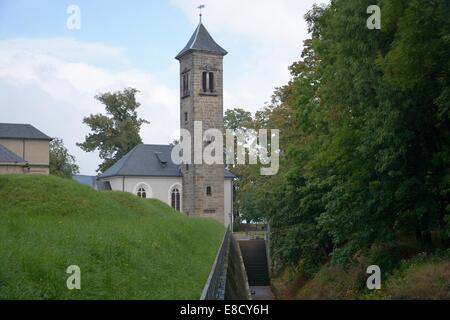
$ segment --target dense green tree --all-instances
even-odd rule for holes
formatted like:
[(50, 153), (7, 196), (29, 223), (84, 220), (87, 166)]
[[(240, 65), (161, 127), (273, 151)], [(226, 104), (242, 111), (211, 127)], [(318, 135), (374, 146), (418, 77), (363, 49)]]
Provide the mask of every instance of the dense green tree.
[(99, 166), (97, 172), (104, 172), (133, 148), (137, 145), (143, 143), (139, 134), (141, 126), (150, 122), (138, 117), (136, 110), (139, 108), (140, 104), (136, 99), (137, 90), (133, 88), (128, 88), (121, 92), (106, 93), (96, 96), (96, 99), (105, 105), (106, 115), (101, 114), (91, 115), (82, 121), (91, 128), (92, 133), (87, 135), (84, 142), (76, 144), (87, 152), (98, 150), (103, 161)]
[(79, 173), (79, 168), (75, 161), (75, 157), (69, 154), (68, 149), (64, 145), (63, 140), (58, 138), (54, 138), (50, 143), (49, 158), (50, 174), (58, 176), (65, 178), (70, 178), (75, 174)]
[[(235, 164), (228, 167), (238, 176), (234, 183), (235, 196), (233, 197), (234, 203), (235, 219), (258, 222), (263, 218), (263, 214), (258, 212), (251, 203), (251, 199), (243, 196), (248, 190), (246, 190), (246, 186), (250, 181), (252, 174), (255, 168), (252, 168), (248, 166)], [(224, 118), (224, 125), (225, 129), (236, 130), (243, 130), (254, 129), (255, 125), (251, 113), (241, 108), (232, 109), (226, 110)], [(235, 141), (234, 154), (234, 159), (236, 159), (237, 141)]]
[(253, 128), (253, 121), (251, 113), (241, 108), (236, 108), (234, 109), (226, 110), (224, 118), (224, 125), (226, 129), (236, 130), (237, 129), (244, 129)]
[(281, 169), (276, 177), (260, 177), (257, 170), (233, 168), (240, 177), (239, 185), (242, 214), (261, 212), (271, 225), (273, 257), (279, 264), (301, 264), (305, 271), (314, 272), (320, 264), (331, 259), (342, 263), (378, 244), (390, 243), (394, 244), (404, 240), (415, 241), (429, 249), (449, 245), (450, 231), (450, 120), (450, 4), (444, 0), (401, 0), (379, 1), (382, 15), (382, 30), (370, 30), (366, 27), (367, 7), (373, 4), (370, 0), (332, 0), (328, 6), (314, 6), (306, 16), (312, 37), (305, 42), (301, 59), (290, 67), (292, 78), (288, 84), (276, 90), (271, 105), (256, 114), (253, 127), (281, 128)]

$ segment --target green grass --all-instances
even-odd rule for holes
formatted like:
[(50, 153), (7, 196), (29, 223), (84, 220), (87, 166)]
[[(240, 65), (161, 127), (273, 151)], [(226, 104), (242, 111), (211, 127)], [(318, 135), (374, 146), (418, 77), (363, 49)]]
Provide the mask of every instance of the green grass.
[[(189, 218), (175, 211), (160, 201), (140, 199), (130, 194), (115, 192), (99, 192), (71, 181), (49, 176), (27, 175), (0, 175), (0, 299), (198, 299), (208, 275), (224, 232), (223, 226), (212, 220), (207, 219)], [(81, 270), (81, 290), (68, 290), (65, 283), (70, 275), (65, 272), (69, 265), (78, 265)]]

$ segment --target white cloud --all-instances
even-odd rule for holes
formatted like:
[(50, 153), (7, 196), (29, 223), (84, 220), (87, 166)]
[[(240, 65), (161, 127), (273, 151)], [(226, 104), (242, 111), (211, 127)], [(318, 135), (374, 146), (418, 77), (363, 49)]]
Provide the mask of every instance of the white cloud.
[(72, 38), (19, 38), (3, 40), (1, 43), (1, 50), (20, 50), (20, 52), (25, 53), (29, 52), (35, 55), (56, 57), (65, 61), (105, 61), (105, 59), (110, 62), (128, 66), (129, 62), (125, 55), (126, 50), (122, 48), (117, 48), (104, 45), (100, 43), (88, 42), (82, 42)]
[[(318, 2), (311, 0), (244, 0), (229, 0), (225, 1), (219, 0), (205, 0), (204, 21), (212, 31), (226, 31), (242, 35), (247, 37), (253, 41), (258, 41), (264, 44), (279, 47), (280, 45), (294, 48), (298, 47), (299, 42), (306, 36), (306, 24), (303, 18), (304, 14), (311, 8), (313, 3)], [(198, 23), (198, 18), (196, 8), (198, 1), (194, 0), (170, 0), (173, 4), (181, 8), (193, 23)]]
[[(129, 86), (137, 88), (141, 91), (138, 98), (142, 104), (139, 115), (152, 123), (142, 129), (141, 134), (145, 143), (168, 143), (175, 137), (179, 126), (179, 96), (177, 82), (171, 82), (173, 87), (166, 85), (149, 71), (134, 69), (128, 59), (126, 50), (96, 43), (79, 41), (71, 38), (21, 38), (0, 41), (0, 122), (31, 123), (49, 135), (63, 138), (71, 153), (75, 155), (83, 174), (93, 174), (99, 162), (98, 155), (84, 152), (76, 146), (76, 142), (82, 142), (89, 129), (82, 124), (83, 117), (93, 113), (104, 112), (104, 107), (93, 98), (97, 93), (122, 89)], [(286, 84), (290, 77), (287, 67), (299, 57), (303, 40), (307, 38), (306, 24), (303, 17), (315, 0), (226, 0), (205, 0), (204, 23), (220, 44), (224, 38), (243, 45), (243, 51), (235, 48), (226, 59), (225, 81), (225, 108), (244, 107), (253, 112), (261, 108), (270, 98), (275, 87)], [(198, 0), (169, 0), (177, 7), (181, 9), (192, 22), (192, 32), (198, 20), (196, 9)], [(178, 75), (178, 64), (174, 60), (167, 70), (168, 74)]]
[[(262, 107), (266, 101), (270, 101), (274, 88), (286, 84), (290, 77), (288, 66), (299, 58), (303, 42), (308, 37), (307, 26), (303, 16), (312, 8), (313, 3), (326, 3), (330, 0), (226, 0), (204, 0), (206, 7), (202, 18), (206, 26), (220, 44), (220, 35), (245, 39), (247, 47), (253, 47), (254, 49), (238, 79), (230, 79), (227, 83), (225, 95), (225, 107), (231, 108), (239, 106), (254, 112)], [(186, 16), (192, 21), (193, 25), (198, 23), (198, 13), (195, 8), (199, 5), (197, 0), (171, 0), (172, 4), (182, 9)], [(239, 52), (232, 52), (233, 55), (239, 55)]]
[[(143, 127), (141, 134), (145, 143), (169, 143), (178, 127), (178, 91), (156, 81), (150, 73), (127, 67), (128, 63), (122, 50), (92, 43), (85, 43), (69, 39), (21, 39), (0, 41), (0, 122), (31, 123), (49, 135), (62, 138), (75, 156), (84, 174), (93, 174), (99, 162), (97, 154), (87, 154), (76, 146), (76, 142), (81, 142), (89, 130), (82, 122), (83, 117), (93, 113), (105, 112), (103, 106), (93, 97), (101, 92), (120, 90), (126, 87), (134, 87), (141, 91), (138, 98), (142, 105), (138, 111), (140, 116), (150, 121), (152, 125)], [(93, 58), (121, 62), (125, 70), (113, 71), (88, 63)], [(71, 53), (73, 48), (77, 48), (76, 53)]]

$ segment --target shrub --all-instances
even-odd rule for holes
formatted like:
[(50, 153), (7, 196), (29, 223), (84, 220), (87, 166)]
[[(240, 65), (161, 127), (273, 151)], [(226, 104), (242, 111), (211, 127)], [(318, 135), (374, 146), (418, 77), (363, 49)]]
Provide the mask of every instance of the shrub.
[(450, 299), (450, 261), (443, 261), (439, 262), (433, 262), (412, 266), (402, 273), (390, 279), (387, 285), (386, 290), (387, 296), (392, 299), (427, 299), (431, 300), (440, 299)]

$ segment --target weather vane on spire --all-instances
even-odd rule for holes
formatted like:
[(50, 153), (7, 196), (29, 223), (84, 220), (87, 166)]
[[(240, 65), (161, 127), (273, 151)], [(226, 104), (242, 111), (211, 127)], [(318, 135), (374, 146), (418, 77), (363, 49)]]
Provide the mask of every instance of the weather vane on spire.
[(200, 22), (201, 24), (202, 20), (202, 9), (206, 8), (205, 7), (205, 5), (203, 4), (200, 5), (196, 8), (199, 9), (200, 13), (199, 12)]

